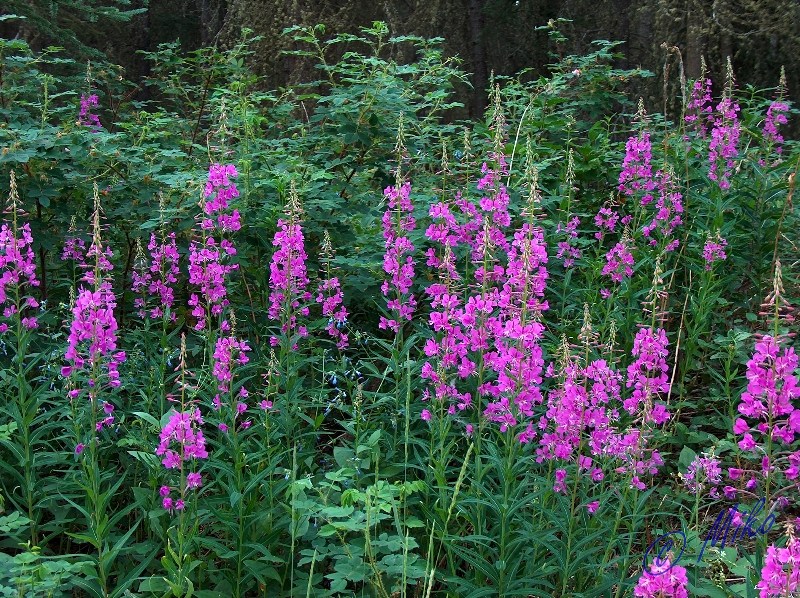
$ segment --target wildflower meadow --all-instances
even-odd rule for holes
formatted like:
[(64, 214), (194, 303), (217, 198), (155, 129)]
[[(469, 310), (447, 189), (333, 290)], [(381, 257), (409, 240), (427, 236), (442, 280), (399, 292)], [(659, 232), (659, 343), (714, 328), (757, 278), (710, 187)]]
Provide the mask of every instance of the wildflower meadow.
[(457, 59), (444, 57), (441, 38), (392, 37), (384, 23), (353, 34), (326, 35), (324, 26), (290, 28), (291, 55), (315, 62), (317, 80), (266, 92), (246, 66), (253, 39), (247, 31), (233, 48), (182, 52), (177, 42), (143, 54), (150, 67), (140, 90), (111, 66), (76, 63), (53, 47), (37, 52), (20, 39), (0, 39), (0, 177), (5, 208), (0, 236), (0, 597), (306, 597), (310, 596), (445, 597), (800, 597), (800, 400), (797, 305), (800, 301), (800, 218), (795, 193), (800, 147), (788, 132), (798, 112), (789, 102), (782, 72), (768, 90), (739, 81), (729, 62), (725, 79), (684, 80), (677, 65), (671, 71), (681, 111), (667, 113), (625, 92), (626, 83), (654, 73), (614, 68), (617, 44), (596, 41), (590, 54), (555, 58), (547, 77), (491, 77), (485, 119), (454, 120), (454, 90), (467, 81)]

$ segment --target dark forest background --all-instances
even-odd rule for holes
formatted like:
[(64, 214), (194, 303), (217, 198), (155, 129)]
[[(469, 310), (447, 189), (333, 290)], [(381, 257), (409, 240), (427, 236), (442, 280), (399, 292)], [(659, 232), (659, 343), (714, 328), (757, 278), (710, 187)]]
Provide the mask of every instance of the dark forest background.
[[(222, 49), (236, 43), (245, 27), (262, 37), (250, 59), (265, 88), (278, 89), (309, 78), (312, 62), (282, 53), (294, 43), (280, 33), (289, 25), (325, 23), (327, 33), (353, 32), (378, 20), (387, 22), (392, 34), (444, 38), (446, 53), (461, 57), (464, 69), (472, 74), (472, 87), (459, 90), (465, 111), (456, 117), (482, 116), (487, 97), (485, 90), (492, 72), (507, 76), (527, 69), (530, 78), (544, 73), (557, 56), (585, 53), (596, 39), (623, 41), (618, 68), (640, 67), (652, 71), (656, 77), (634, 83), (630, 93), (643, 96), (652, 110), (664, 107), (664, 68), (669, 69), (667, 80), (676, 84), (666, 90), (669, 105), (677, 106), (680, 67), (676, 50), (680, 51), (687, 80), (699, 77), (703, 56), (718, 89), (724, 81), (725, 59), (730, 55), (737, 78), (761, 89), (777, 86), (781, 66), (785, 66), (790, 96), (796, 103), (800, 89), (800, 0), (491, 0), (149, 0), (105, 0), (3, 0), (0, 13), (26, 16), (26, 21), (11, 20), (0, 23), (0, 34), (7, 38), (24, 37), (36, 50), (54, 44), (65, 47), (72, 56), (103, 57), (124, 67), (126, 78), (136, 81), (147, 75), (148, 64), (135, 50), (153, 50), (161, 43), (180, 40), (185, 50), (216, 44)], [(567, 39), (557, 40), (540, 27), (554, 21)], [(414, 56), (401, 56), (400, 60), (413, 60)]]

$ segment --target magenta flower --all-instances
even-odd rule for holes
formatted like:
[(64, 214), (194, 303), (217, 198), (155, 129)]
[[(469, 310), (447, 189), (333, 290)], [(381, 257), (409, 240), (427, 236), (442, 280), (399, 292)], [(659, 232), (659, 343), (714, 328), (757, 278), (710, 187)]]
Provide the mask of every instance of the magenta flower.
[[(498, 374), (495, 381), (481, 388), (492, 399), (483, 412), (488, 420), (500, 424), (501, 432), (514, 426), (521, 420), (533, 417), (534, 407), (542, 402), (543, 398), (540, 388), (543, 380), (544, 365), (543, 352), (539, 344), (545, 330), (540, 321), (542, 313), (550, 307), (544, 297), (548, 273), (545, 265), (548, 260), (543, 230), (526, 222), (514, 235), (504, 274), (506, 280), (495, 296), (499, 311), (496, 317), (490, 317), (486, 322), (487, 328), (493, 329), (494, 350), (484, 354), (485, 365)], [(535, 435), (531, 427), (518, 437), (521, 442), (530, 442)]]
[(687, 106), (687, 114), (685, 117), (685, 123), (693, 125), (695, 129), (701, 137), (705, 138), (708, 132), (708, 127), (714, 122), (711, 91), (712, 81), (708, 78), (701, 78), (694, 82), (692, 89), (690, 100)]
[(95, 365), (102, 365), (106, 371), (110, 386), (118, 386), (117, 359), (106, 359), (117, 349), (117, 323), (113, 313), (116, 303), (113, 295), (103, 290), (94, 291), (85, 288), (81, 288), (72, 311), (73, 318), (68, 339), (68, 345), (65, 357), (71, 364), (71, 368), (80, 369), (86, 367), (91, 371)]
[(653, 200), (652, 192), (656, 186), (652, 173), (652, 158), (649, 132), (643, 131), (638, 136), (629, 138), (626, 144), (626, 153), (619, 179), (618, 190), (628, 196), (635, 196), (641, 193), (641, 204), (646, 205)]
[[(147, 248), (150, 253), (151, 261), (149, 267), (143, 268), (139, 271), (133, 270), (132, 292), (143, 295), (136, 298), (134, 303), (140, 317), (160, 318), (170, 311), (170, 318), (173, 322), (177, 316), (171, 310), (174, 303), (174, 286), (177, 282), (179, 273), (179, 255), (174, 232), (170, 232), (166, 239), (159, 243), (154, 232), (152, 233)], [(147, 297), (157, 297), (159, 301), (148, 308)]]
[[(16, 215), (13, 223), (4, 222), (0, 228), (0, 305), (3, 309), (3, 314), (7, 319), (18, 314), (19, 310), (29, 307), (38, 307), (38, 302), (32, 297), (26, 294), (33, 287), (38, 287), (40, 283), (36, 276), (35, 256), (32, 249), (33, 240), (29, 223), (24, 223), (21, 228), (16, 229)], [(25, 328), (32, 329), (38, 326), (35, 316), (22, 317), (20, 322)], [(1, 331), (7, 331), (7, 324)], [(9, 303), (12, 299), (15, 303)]]
[[(201, 229), (210, 230), (216, 227), (223, 232), (234, 232), (240, 230), (241, 222), (238, 210), (229, 211), (229, 202), (239, 196), (238, 188), (230, 179), (239, 176), (234, 164), (223, 165), (216, 163), (210, 166), (207, 183), (204, 189), (204, 196), (205, 200), (203, 208), (206, 216), (201, 223)], [(216, 223), (211, 219), (216, 216)]]
[(800, 410), (793, 405), (800, 397), (800, 387), (798, 383), (798, 376), (795, 372), (798, 366), (798, 357), (792, 346), (781, 350), (777, 342), (772, 336), (766, 336), (756, 344), (754, 356), (748, 361), (746, 374), (748, 382), (747, 389), (742, 395), (738, 411), (744, 416), (757, 422), (752, 429), (741, 419), (737, 420), (734, 427), (734, 433), (746, 432), (744, 438), (739, 444), (746, 450), (752, 450), (756, 446), (752, 433), (757, 431), (763, 435), (786, 444), (791, 444), (796, 436), (800, 436)]
[(118, 366), (126, 360), (125, 352), (117, 351), (117, 322), (114, 315), (116, 300), (111, 284), (109, 273), (113, 267), (110, 260), (112, 253), (110, 248), (104, 247), (100, 234), (101, 230), (99, 195), (95, 184), (92, 242), (86, 254), (87, 262), (79, 265), (85, 271), (80, 280), (90, 286), (80, 286), (72, 311), (72, 318), (65, 357), (68, 363), (61, 371), (85, 384), (85, 388), (71, 388), (68, 395), (71, 400), (77, 398), (83, 392), (88, 392), (94, 423), (93, 434), (113, 425), (115, 420), (113, 415), (114, 405), (107, 400), (97, 400), (101, 393), (120, 386)]
[(271, 285), (270, 304), (268, 315), (270, 319), (280, 321), (281, 331), (284, 335), (290, 336), (296, 332), (305, 337), (304, 327), (299, 324), (298, 315), (308, 316), (310, 310), (306, 304), (313, 296), (307, 290), (309, 282), (306, 267), (307, 255), (305, 251), (303, 234), (301, 224), (292, 217), (288, 220), (278, 219), (278, 230), (275, 234), (273, 244), (278, 248), (273, 255), (270, 267), (270, 281)]
[(643, 226), (642, 231), (652, 247), (658, 245), (659, 237), (666, 243), (665, 250), (671, 251), (678, 247), (679, 239), (670, 239), (676, 227), (683, 223), (681, 215), (683, 213), (682, 194), (678, 191), (672, 176), (669, 172), (659, 170), (655, 175), (656, 185), (659, 193), (658, 198), (653, 207), (654, 214), (649, 223)]
[(219, 245), (213, 237), (208, 237), (202, 245), (193, 240), (190, 244), (189, 253), (189, 282), (199, 287), (200, 294), (191, 293), (188, 304), (192, 309), (191, 314), (197, 318), (196, 330), (206, 329), (207, 317), (221, 316), (225, 307), (229, 305), (227, 286), (227, 278), (228, 274), (238, 268), (238, 264), (230, 264), (226, 263), (227, 252)]
[(193, 408), (186, 412), (173, 411), (167, 423), (161, 431), (159, 445), (155, 453), (159, 456), (163, 456), (162, 464), (168, 469), (179, 468), (182, 463), (191, 460), (209, 458), (205, 446), (205, 439), (200, 427), (204, 423), (199, 408)]
[(668, 375), (668, 366), (666, 362), (668, 341), (665, 331), (659, 328), (655, 331), (649, 328), (641, 328), (635, 337), (632, 355), (637, 359), (628, 366), (626, 387), (634, 389), (632, 396), (623, 402), (624, 408), (632, 414), (643, 408), (642, 415), (644, 421), (662, 424), (668, 419), (669, 415), (662, 405), (655, 404), (655, 400), (669, 391), (670, 385)]
[(739, 106), (726, 95), (717, 106), (716, 110), (717, 114), (711, 133), (708, 159), (710, 164), (709, 173), (709, 179), (718, 182), (720, 189), (728, 189), (730, 185), (730, 178), (738, 151), (737, 147), (741, 126), (738, 119)]
[(102, 127), (98, 116), (92, 112), (93, 109), (99, 107), (99, 97), (95, 94), (81, 94), (80, 103), (80, 109), (78, 119), (78, 125), (90, 128), (92, 132), (96, 133), (100, 131)]
[(780, 598), (788, 596), (795, 596), (800, 589), (800, 539), (790, 535), (785, 548), (778, 548), (773, 545), (768, 546), (761, 574), (761, 579), (756, 587), (760, 591), (759, 598)]
[(86, 244), (84, 240), (76, 236), (67, 236), (64, 240), (64, 245), (61, 256), (62, 261), (72, 260), (77, 263), (83, 263), (86, 255)]
[(678, 565), (670, 563), (670, 557), (661, 562), (657, 557), (650, 566), (650, 571), (643, 571), (634, 590), (634, 596), (644, 598), (688, 598), (688, 593), (686, 588), (688, 581), (685, 568)]
[(698, 456), (688, 465), (686, 474), (682, 475), (683, 482), (688, 491), (694, 494), (702, 492), (705, 488), (709, 488), (709, 496), (715, 499), (718, 495), (717, 486), (721, 481), (721, 477), (722, 471), (719, 465), (719, 460), (712, 455)]
[(705, 261), (705, 269), (710, 272), (714, 263), (718, 261), (723, 261), (727, 259), (725, 248), (728, 242), (717, 234), (716, 238), (709, 237), (704, 246), (703, 253), (703, 257)]
[(767, 145), (773, 148), (776, 154), (780, 155), (782, 152), (782, 146), (784, 139), (778, 130), (778, 126), (787, 124), (788, 120), (786, 114), (789, 110), (788, 103), (777, 100), (771, 103), (767, 111), (762, 131), (763, 138)]
[(326, 329), (329, 335), (337, 341), (337, 347), (344, 350), (348, 345), (348, 339), (347, 335), (341, 332), (341, 328), (347, 321), (348, 313), (346, 308), (343, 304), (343, 296), (338, 277), (334, 277), (321, 280), (318, 286), (318, 293), (316, 299), (317, 303), (322, 304), (322, 315), (328, 318), (328, 323)]
[(416, 300), (411, 291), (414, 279), (414, 261), (412, 255), (415, 248), (405, 233), (414, 230), (416, 223), (413, 213), (413, 206), (410, 199), (411, 185), (406, 181), (401, 187), (388, 187), (383, 191), (387, 202), (387, 208), (383, 216), (383, 231), (385, 250), (383, 268), (389, 278), (384, 281), (381, 287), (382, 294), (388, 298), (387, 307), (393, 318), (380, 317), (379, 328), (390, 329), (396, 333), (400, 330), (403, 320), (410, 321), (416, 308)]
[[(202, 203), (203, 211), (200, 224), (203, 235), (200, 241), (193, 240), (190, 244), (189, 253), (189, 283), (199, 287), (199, 294), (191, 292), (188, 304), (192, 309), (191, 313), (197, 319), (195, 330), (205, 330), (209, 317), (220, 317), (220, 329), (225, 332), (230, 326), (223, 316), (224, 309), (230, 304), (227, 298), (227, 278), (230, 273), (238, 268), (238, 264), (228, 264), (229, 258), (237, 253), (234, 245), (228, 238), (220, 238), (225, 232), (235, 232), (241, 228), (240, 219), (238, 211), (229, 212), (229, 201), (239, 195), (237, 188), (230, 178), (239, 175), (233, 165), (212, 164), (209, 169), (208, 179), (203, 192), (204, 199)], [(162, 267), (166, 266), (166, 261), (175, 257), (170, 248), (162, 259)]]
[(602, 240), (605, 232), (614, 232), (620, 219), (619, 214), (610, 207), (604, 206), (599, 210), (594, 219), (595, 224), (599, 229), (595, 234), (595, 236), (598, 240)]
[(566, 486), (565, 482), (567, 474), (566, 470), (562, 469), (557, 469), (555, 472), (555, 481), (553, 491), (557, 493), (566, 493)]
[(576, 260), (582, 258), (582, 251), (573, 243), (578, 236), (577, 228), (580, 224), (580, 219), (577, 217), (573, 217), (564, 224), (559, 222), (556, 232), (558, 233), (565, 232), (567, 236), (565, 241), (560, 241), (557, 245), (558, 250), (556, 254), (556, 259), (562, 259), (564, 268), (570, 268), (574, 266)]
[(602, 274), (610, 277), (613, 282), (619, 283), (625, 278), (629, 278), (633, 275), (635, 262), (634, 258), (630, 250), (629, 245), (630, 241), (624, 238), (606, 254), (606, 263), (602, 270)]

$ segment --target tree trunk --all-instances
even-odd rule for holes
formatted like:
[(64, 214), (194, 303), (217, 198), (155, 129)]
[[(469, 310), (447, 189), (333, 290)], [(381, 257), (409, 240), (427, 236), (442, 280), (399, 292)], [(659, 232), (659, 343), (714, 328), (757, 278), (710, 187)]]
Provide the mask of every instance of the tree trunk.
[(468, 0), (469, 36), (471, 64), (473, 72), (473, 83), (474, 87), (473, 94), (472, 110), (471, 117), (476, 118), (482, 118), (486, 107), (486, 91), (488, 80), (483, 32), (484, 26), (484, 0)]

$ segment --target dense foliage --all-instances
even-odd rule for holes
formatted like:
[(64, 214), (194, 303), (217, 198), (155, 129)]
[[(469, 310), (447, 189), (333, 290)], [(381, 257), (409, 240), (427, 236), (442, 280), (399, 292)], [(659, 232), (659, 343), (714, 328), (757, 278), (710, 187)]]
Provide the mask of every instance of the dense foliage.
[[(2, 361), (0, 413), (0, 594), (11, 596), (711, 596), (790, 596), (800, 583), (797, 497), (800, 471), (800, 395), (795, 305), (800, 298), (798, 216), (793, 201), (800, 151), (780, 134), (792, 113), (783, 82), (767, 92), (737, 84), (731, 68), (716, 98), (705, 75), (681, 91), (683, 115), (674, 123), (624, 98), (619, 86), (648, 72), (613, 69), (615, 43), (597, 42), (593, 53), (561, 59), (546, 79), (496, 78), (484, 122), (449, 123), (454, 87), (466, 80), (457, 61), (443, 58), (440, 39), (392, 38), (383, 23), (360, 33), (326, 38), (323, 26), (291, 28), (294, 53), (315, 60), (319, 78), (280, 92), (260, 92), (246, 62), (253, 41), (248, 33), (228, 52), (208, 47), (185, 55), (175, 43), (148, 54), (147, 101), (111, 68), (83, 68), (52, 50), (36, 54), (22, 40), (0, 40), (0, 171), (8, 199), (0, 239)], [(402, 51), (416, 56), (410, 65), (394, 59)]]

